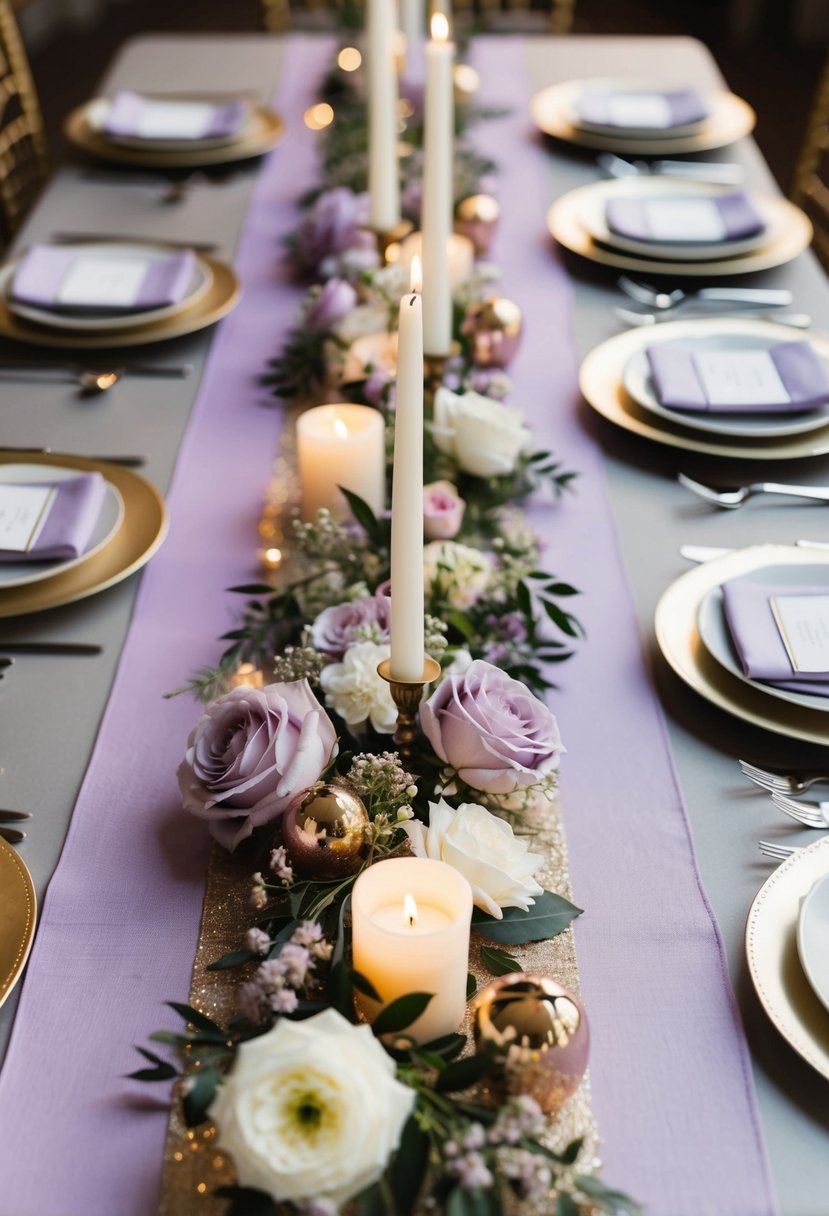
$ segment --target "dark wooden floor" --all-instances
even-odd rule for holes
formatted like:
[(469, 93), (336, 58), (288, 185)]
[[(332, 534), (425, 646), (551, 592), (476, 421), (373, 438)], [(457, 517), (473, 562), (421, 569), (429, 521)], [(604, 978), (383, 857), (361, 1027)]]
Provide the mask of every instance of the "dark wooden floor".
[[(746, 98), (758, 113), (757, 139), (782, 188), (788, 192), (806, 117), (826, 51), (825, 47), (796, 45), (788, 28), (788, 3), (766, 0), (767, 13), (761, 33), (748, 42), (735, 43), (728, 28), (726, 0), (576, 0), (574, 32), (605, 34), (690, 34), (703, 40), (712, 51), (732, 89)], [(91, 28), (67, 30), (31, 55), (32, 67), (41, 97), (53, 155), (60, 160), (66, 151), (60, 132), (61, 120), (68, 110), (90, 96), (105, 67), (123, 41), (137, 33), (155, 31), (192, 31), (255, 30), (262, 28), (260, 0), (132, 0), (107, 7), (103, 21)]]

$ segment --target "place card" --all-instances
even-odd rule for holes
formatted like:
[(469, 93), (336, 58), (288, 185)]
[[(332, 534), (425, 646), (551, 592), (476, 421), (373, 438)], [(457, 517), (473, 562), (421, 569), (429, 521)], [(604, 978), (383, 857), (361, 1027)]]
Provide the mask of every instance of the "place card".
[(23, 553), (30, 552), (40, 535), (54, 503), (57, 487), (20, 484), (0, 483), (0, 550)]
[(696, 350), (693, 354), (693, 361), (709, 406), (716, 407), (737, 407), (789, 405), (791, 397), (781, 377), (770, 350), (734, 351)]
[(769, 600), (774, 618), (793, 670), (797, 672), (817, 674), (829, 674), (829, 595), (778, 595)]
[(63, 307), (131, 308), (137, 303), (148, 271), (149, 259), (141, 259), (133, 257), (101, 256), (78, 254), (70, 265), (57, 290), (54, 304)]
[(608, 123), (618, 127), (664, 129), (673, 125), (672, 109), (665, 94), (633, 93), (610, 94), (606, 99)]
[(135, 136), (144, 139), (202, 139), (210, 134), (215, 120), (216, 108), (212, 103), (198, 102), (149, 100), (145, 98), (136, 122)]
[(723, 215), (715, 200), (707, 198), (694, 198), (686, 197), (666, 198), (644, 201), (645, 217), (650, 240), (666, 242), (695, 242), (714, 243), (726, 240), (729, 234)]

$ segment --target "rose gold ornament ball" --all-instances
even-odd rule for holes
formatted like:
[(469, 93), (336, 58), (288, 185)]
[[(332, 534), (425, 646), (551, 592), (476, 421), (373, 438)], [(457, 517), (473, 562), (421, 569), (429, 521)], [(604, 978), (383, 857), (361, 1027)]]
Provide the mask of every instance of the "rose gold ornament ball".
[(500, 208), (496, 199), (489, 194), (478, 194), (465, 197), (457, 206), (454, 218), (454, 230), (472, 241), (478, 256), (487, 254), (494, 239), (500, 214)]
[(518, 351), (523, 324), (521, 309), (516, 303), (502, 296), (490, 295), (485, 299), (470, 306), (462, 323), (462, 333), (472, 338), (472, 360), (479, 366), (506, 368)]
[(499, 1062), (499, 1078), (508, 1096), (525, 1094), (534, 1098), (546, 1114), (556, 1113), (577, 1088), (586, 1069), (589, 1049), (589, 1032), (586, 1017), (577, 997), (549, 977), (523, 973), (511, 973), (492, 982), (481, 991), (473, 1006), (475, 1040), (478, 1050), (492, 1053)]
[(367, 857), (370, 849), (369, 817), (364, 803), (345, 785), (333, 781), (316, 785), (293, 801), (284, 813), (281, 823), (282, 842), (291, 865), (305, 874), (319, 878), (337, 878), (353, 873)]

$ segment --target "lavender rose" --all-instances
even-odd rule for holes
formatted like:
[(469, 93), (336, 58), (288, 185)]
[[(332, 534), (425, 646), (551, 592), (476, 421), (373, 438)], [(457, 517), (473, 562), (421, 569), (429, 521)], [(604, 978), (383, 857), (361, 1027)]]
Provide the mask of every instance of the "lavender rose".
[(305, 680), (259, 688), (237, 687), (211, 705), (196, 725), (189, 738), (186, 753), (177, 773), (185, 809), (208, 821), (211, 835), (229, 850), (249, 836), (254, 828), (278, 818), (294, 797), (316, 781), (336, 751), (335, 729)]
[(357, 293), (353, 286), (345, 280), (337, 277), (328, 280), (324, 286), (318, 289), (310, 301), (310, 305), (305, 315), (305, 326), (311, 331), (330, 331), (357, 305)]
[(301, 258), (309, 267), (316, 269), (323, 260), (351, 249), (375, 249), (377, 238), (368, 230), (369, 214), (369, 199), (367, 194), (356, 194), (346, 187), (338, 187), (321, 194), (300, 225), (298, 232), (298, 250)]
[(371, 640), (379, 643), (389, 641), (391, 599), (386, 595), (373, 595), (332, 606), (320, 613), (311, 625), (311, 641), (314, 648), (338, 660), (342, 659), (347, 649), (357, 640)]
[(456, 770), (460, 779), (474, 789), (495, 794), (510, 794), (518, 788), (537, 784), (556, 769), (563, 749), (556, 720), (547, 707), (522, 684), (483, 660), (476, 660), (466, 671), (443, 681), (421, 709), (421, 726), (438, 756)]

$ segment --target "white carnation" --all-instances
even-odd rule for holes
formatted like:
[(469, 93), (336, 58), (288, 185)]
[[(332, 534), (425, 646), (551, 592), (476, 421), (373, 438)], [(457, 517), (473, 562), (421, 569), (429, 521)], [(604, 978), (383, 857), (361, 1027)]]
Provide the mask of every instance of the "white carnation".
[(351, 646), (346, 652), (341, 662), (328, 665), (322, 670), (320, 681), (328, 704), (350, 725), (360, 725), (369, 720), (377, 732), (392, 734), (396, 730), (397, 714), (388, 683), (377, 672), (378, 663), (390, 656), (390, 645), (364, 641)]

